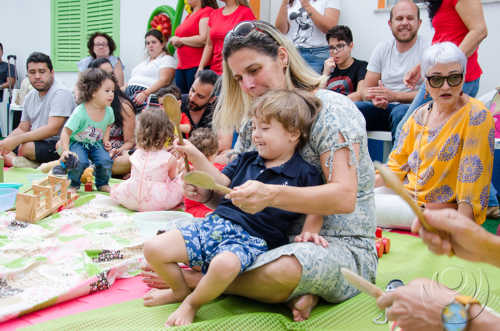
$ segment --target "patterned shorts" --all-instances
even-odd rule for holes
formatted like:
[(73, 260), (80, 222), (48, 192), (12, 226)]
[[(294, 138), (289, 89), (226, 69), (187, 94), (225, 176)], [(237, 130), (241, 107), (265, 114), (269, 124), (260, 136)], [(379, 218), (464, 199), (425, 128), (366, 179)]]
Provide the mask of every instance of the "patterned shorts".
[(184, 238), (190, 263), (190, 267), (196, 266), (200, 266), (203, 273), (207, 272), (209, 264), (214, 257), (219, 254), (227, 251), (233, 253), (240, 259), (241, 265), (240, 273), (242, 272), (252, 264), (258, 256), (268, 250), (265, 240), (252, 236), (240, 226), (222, 218), (215, 214), (211, 214), (200, 222), (196, 222), (179, 228)]

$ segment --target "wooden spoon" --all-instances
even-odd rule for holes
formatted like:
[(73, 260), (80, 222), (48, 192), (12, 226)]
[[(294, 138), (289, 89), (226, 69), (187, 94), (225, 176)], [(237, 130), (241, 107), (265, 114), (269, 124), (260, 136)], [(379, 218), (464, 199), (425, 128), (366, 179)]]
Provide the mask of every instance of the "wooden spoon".
[(375, 298), (377, 298), (383, 294), (384, 292), (379, 288), (362, 277), (350, 270), (346, 268), (340, 268), (341, 272), (344, 277), (348, 282), (359, 290)]
[(374, 165), (383, 179), (386, 186), (393, 190), (396, 193), (407, 203), (416, 215), (422, 225), (427, 231), (432, 232), (437, 232), (437, 230), (433, 227), (426, 221), (421, 209), (410, 196), (408, 192), (399, 179), (393, 172), (384, 165), (380, 163), (375, 161)]
[(198, 187), (210, 190), (214, 190), (224, 194), (232, 193), (231, 189), (225, 186), (216, 183), (212, 177), (208, 174), (204, 172), (195, 170), (184, 175), (184, 182)]
[[(181, 111), (180, 106), (178, 100), (171, 94), (167, 94), (163, 99), (163, 106), (166, 113), (169, 119), (174, 125), (176, 129), (178, 136), (180, 145), (183, 145), (183, 138), (181, 130), (180, 131)], [(190, 167), (188, 162), (187, 157), (184, 157), (185, 163), (185, 167), (188, 172), (190, 171)]]

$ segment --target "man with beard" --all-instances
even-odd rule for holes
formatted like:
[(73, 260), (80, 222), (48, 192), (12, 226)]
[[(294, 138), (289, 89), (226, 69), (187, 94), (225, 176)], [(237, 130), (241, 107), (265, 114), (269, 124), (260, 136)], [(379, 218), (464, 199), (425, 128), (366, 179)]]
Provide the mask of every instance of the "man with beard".
[(380, 43), (375, 49), (370, 57), (364, 82), (361, 87), (361, 96), (364, 101), (355, 102), (357, 106), (363, 114), (366, 121), (367, 131), (386, 131), (391, 130), (393, 138), (398, 124), (406, 112), (417, 92), (422, 81), (412, 90), (404, 84), (404, 77), (406, 73), (420, 63), (423, 52), (430, 44), (417, 35), (421, 22), (419, 8), (412, 0), (399, 0), (391, 10), (388, 23), (394, 37), (390, 40)]
[(212, 128), (212, 117), (216, 102), (216, 98), (214, 91), (216, 83), (219, 77), (214, 71), (206, 69), (198, 72), (188, 94), (182, 95), (182, 104), (181, 109), (184, 114), (186, 114), (189, 119), (191, 126), (191, 131), (201, 127)]
[(27, 58), (27, 74), (34, 89), (26, 97), (20, 123), (16, 129), (5, 139), (0, 142), (0, 152), (4, 157), (6, 166), (25, 167), (34, 167), (38, 164), (60, 159), (55, 146), (62, 127), (76, 105), (72, 93), (62, 85), (54, 80), (54, 73), (51, 60), (46, 54), (35, 52)]

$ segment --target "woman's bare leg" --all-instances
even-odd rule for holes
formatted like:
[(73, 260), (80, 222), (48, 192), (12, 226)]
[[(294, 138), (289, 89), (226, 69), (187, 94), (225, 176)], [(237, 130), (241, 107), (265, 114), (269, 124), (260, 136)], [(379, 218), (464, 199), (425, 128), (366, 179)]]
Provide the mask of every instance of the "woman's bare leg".
[(116, 158), (113, 163), (112, 170), (112, 175), (118, 176), (120, 175), (124, 175), (130, 172), (131, 170), (131, 164), (129, 158), (128, 152), (124, 152), (124, 153)]

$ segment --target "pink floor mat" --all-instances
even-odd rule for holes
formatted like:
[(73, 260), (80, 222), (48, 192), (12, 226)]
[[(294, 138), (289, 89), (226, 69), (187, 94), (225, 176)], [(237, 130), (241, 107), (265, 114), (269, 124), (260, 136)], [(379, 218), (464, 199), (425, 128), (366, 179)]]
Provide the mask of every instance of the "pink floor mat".
[(143, 296), (149, 289), (142, 281), (141, 275), (136, 277), (124, 279), (117, 279), (110, 289), (93, 293), (93, 294), (78, 298), (49, 307), (0, 324), (0, 331), (8, 331), (29, 326), (49, 320), (98, 308), (100, 308), (114, 304), (139, 298)]

